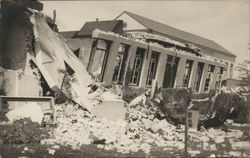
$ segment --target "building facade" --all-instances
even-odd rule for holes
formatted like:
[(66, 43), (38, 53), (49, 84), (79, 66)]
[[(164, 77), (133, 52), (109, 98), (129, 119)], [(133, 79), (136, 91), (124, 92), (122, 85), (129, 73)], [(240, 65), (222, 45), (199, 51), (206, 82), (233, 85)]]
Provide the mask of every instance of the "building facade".
[(106, 21), (87, 22), (79, 31), (62, 32), (62, 35), (66, 38), (67, 42), (76, 55), (81, 59), (87, 70), (97, 81), (112, 84), (124, 85), (129, 84), (130, 86), (139, 87), (150, 88), (154, 79), (163, 88), (184, 87), (191, 88), (198, 92), (202, 92), (220, 88), (223, 79), (230, 78), (235, 60), (236, 56), (214, 42), (210, 40), (173, 28), (169, 26), (125, 11), (114, 20)]

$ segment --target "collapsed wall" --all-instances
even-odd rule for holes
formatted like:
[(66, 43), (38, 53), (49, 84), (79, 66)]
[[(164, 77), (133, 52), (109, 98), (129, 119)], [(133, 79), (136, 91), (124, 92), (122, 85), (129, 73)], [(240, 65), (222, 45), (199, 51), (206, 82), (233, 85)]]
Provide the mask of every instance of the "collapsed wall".
[(249, 101), (247, 101), (241, 94), (234, 92), (225, 90), (227, 89), (223, 87), (221, 91), (216, 91), (214, 90), (207, 93), (196, 94), (192, 96), (193, 98), (191, 104), (192, 104), (194, 109), (196, 109), (200, 111), (200, 126), (209, 127), (221, 126), (227, 119), (231, 119), (238, 123), (245, 123), (249, 122), (249, 111), (250, 113), (249, 105)]
[[(31, 69), (28, 57), (29, 54), (34, 55), (34, 43), (33, 26), (29, 19), (32, 14), (27, 7), (18, 3), (19, 2), (1, 1), (1, 25), (0, 29), (1, 35), (0, 60), (1, 72), (0, 76), (1, 88), (1, 95), (14, 96), (39, 96), (41, 91), (40, 83), (38, 79), (35, 75), (35, 72)], [(18, 104), (15, 103), (9, 103), (13, 106)]]
[(40, 14), (34, 12), (31, 18), (31, 22), (33, 23), (34, 35), (36, 39), (35, 44), (35, 57), (32, 58), (32, 60), (37, 66), (41, 73), (44, 77), (50, 88), (54, 91), (59, 92), (63, 92), (66, 96), (85, 108), (90, 109), (91, 104), (88, 100), (87, 95), (88, 91), (87, 90), (87, 86), (92, 82), (90, 76), (87, 72), (85, 68), (79, 60), (69, 48), (62, 37), (51, 29), (46, 22), (44, 17)]
[[(8, 79), (9, 81), (4, 83), (8, 87), (1, 87), (1, 90), (6, 91), (2, 93), (2, 95), (15, 96), (40, 96), (44, 94), (40, 87), (46, 85), (46, 89), (51, 89), (54, 93), (62, 95), (85, 108), (89, 110), (91, 106), (91, 102), (88, 100), (87, 95), (88, 91), (87, 87), (92, 81), (90, 76), (87, 72), (86, 69), (72, 51), (68, 47), (62, 37), (50, 28), (49, 22), (47, 17), (41, 13), (22, 4), (22, 2), (11, 2), (3, 1), (1, 8), (1, 23), (2, 21), (1, 34), (6, 39), (1, 43), (0, 66), (4, 68), (5, 73), (1, 73), (1, 86), (3, 81)], [(37, 69), (40, 76), (36, 85), (31, 87), (33, 82), (32, 78), (37, 80), (35, 73), (32, 73), (26, 76), (26, 72), (30, 69)], [(32, 63), (32, 66), (27, 63)], [(40, 88), (36, 88), (37, 85)]]
[[(5, 15), (8, 10), (3, 10), (3, 23), (5, 27), (3, 29), (6, 33), (2, 35), (7, 39), (4, 44), (1, 53), (1, 61), (6, 62), (1, 64), (5, 68), (18, 69), (27, 67), (27, 60), (32, 60), (38, 69), (45, 81), (52, 90), (57, 93), (62, 93), (76, 103), (88, 109), (91, 109), (91, 103), (86, 96), (88, 92), (87, 87), (91, 82), (90, 76), (87, 72), (85, 68), (75, 55), (69, 48), (62, 37), (51, 29), (48, 24), (45, 16), (33, 10), (30, 10), (25, 7), (7, 3), (4, 5), (11, 5), (3, 8), (13, 8), (17, 11), (9, 16)], [(175, 118), (174, 113), (183, 113), (185, 107), (189, 101), (189, 97), (187, 93), (180, 91), (180, 94), (176, 93), (174, 89), (167, 92), (163, 91), (163, 96), (164, 104), (161, 108), (170, 116)], [(205, 104), (209, 105), (198, 108), (201, 113), (205, 115), (210, 112), (211, 114), (211, 108), (215, 108), (208, 106), (212, 103), (211, 97)], [(219, 121), (220, 120), (224, 120), (226, 116), (217, 114)], [(218, 107), (226, 108), (221, 105), (219, 106), (215, 106), (217, 112), (223, 111)], [(40, 93), (33, 93), (32, 91), (29, 93), (25, 93), (25, 95), (30, 95), (35, 94), (40, 95)], [(19, 93), (15, 93), (15, 95), (20, 95), (25, 92), (21, 92)], [(128, 96), (128, 100), (131, 100), (132, 95)], [(233, 107), (228, 102), (229, 109)], [(8, 60), (13, 60), (13, 62), (8, 62)], [(17, 24), (14, 26), (15, 20)], [(30, 59), (27, 58), (29, 54)], [(5, 26), (11, 26), (9, 28)], [(219, 117), (223, 117), (223, 119), (219, 118)]]
[(216, 98), (214, 104), (214, 111), (216, 112), (215, 116), (215, 120), (216, 119), (223, 122), (227, 119), (234, 119), (235, 122), (240, 123), (245, 123), (248, 121), (249, 113), (249, 103), (246, 102), (243, 97), (235, 93), (227, 93), (222, 91)]

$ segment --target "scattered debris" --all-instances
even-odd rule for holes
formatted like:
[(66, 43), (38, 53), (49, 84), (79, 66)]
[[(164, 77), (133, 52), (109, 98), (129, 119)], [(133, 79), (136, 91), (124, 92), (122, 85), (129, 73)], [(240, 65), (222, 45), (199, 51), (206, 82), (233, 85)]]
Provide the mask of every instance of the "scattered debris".
[(60, 149), (60, 146), (59, 145), (55, 145), (51, 147), (54, 149)]
[(52, 155), (54, 155), (56, 151), (53, 149), (48, 149), (48, 153)]
[(230, 151), (229, 154), (230, 156), (237, 157), (241, 157), (241, 152), (237, 151)]
[(232, 145), (232, 147), (234, 150), (239, 149), (244, 149), (249, 150), (250, 148), (250, 142), (246, 141), (242, 141), (240, 142), (234, 142)]
[(25, 146), (24, 151), (28, 151), (29, 150), (27, 146), (26, 148)]
[(194, 155), (200, 154), (200, 151), (198, 150), (192, 150), (188, 151), (191, 156), (196, 156)]
[(100, 95), (100, 99), (103, 101), (123, 101), (121, 98), (110, 91), (107, 91), (105, 92)]

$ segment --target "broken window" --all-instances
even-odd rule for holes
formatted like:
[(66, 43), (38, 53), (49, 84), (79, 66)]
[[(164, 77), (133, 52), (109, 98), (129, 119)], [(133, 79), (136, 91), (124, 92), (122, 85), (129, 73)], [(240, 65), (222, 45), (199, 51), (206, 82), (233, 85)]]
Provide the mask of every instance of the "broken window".
[(220, 67), (219, 66), (217, 79), (215, 85), (215, 89), (220, 89), (221, 85), (222, 78), (224, 70), (223, 67)]
[(185, 87), (188, 87), (190, 79), (192, 69), (193, 63), (193, 61), (192, 60), (188, 60), (186, 61), (185, 72), (183, 80), (183, 85), (181, 86)]
[(93, 45), (90, 60), (88, 67), (89, 72), (92, 74), (97, 81), (102, 81), (103, 77), (104, 69), (106, 63), (107, 53), (107, 45), (106, 41), (102, 40), (98, 40), (93, 43)]
[(208, 70), (207, 79), (206, 77), (205, 84), (204, 91), (206, 91), (210, 90), (211, 83), (213, 78), (213, 75), (215, 67), (214, 65), (209, 65)]
[(169, 88), (174, 86), (175, 78), (176, 78), (176, 74), (178, 67), (180, 58), (179, 57), (175, 57), (171, 55), (168, 55), (167, 58), (166, 66), (164, 75), (163, 88)]
[(134, 62), (134, 65), (132, 70), (132, 74), (130, 82), (131, 85), (138, 85), (139, 83), (141, 71), (143, 62), (143, 60), (145, 49), (139, 48), (137, 48), (136, 54)]
[(116, 59), (115, 63), (115, 67), (112, 80), (113, 80), (114, 83), (121, 84), (123, 79), (124, 73), (124, 69), (126, 64), (128, 52), (128, 46), (124, 45), (125, 44), (120, 44), (120, 45)]
[(204, 63), (198, 62), (196, 75), (195, 79), (195, 83), (194, 88), (197, 92), (199, 92), (201, 80), (203, 72), (204, 67)]
[(79, 59), (80, 52), (80, 48), (79, 48), (75, 50), (73, 52)]
[(71, 76), (76, 72), (64, 61), (65, 66), (66, 70), (67, 73)]
[(151, 56), (149, 64), (148, 74), (147, 76), (146, 85), (150, 85), (148, 86), (152, 85), (152, 82), (155, 77), (158, 63), (158, 58), (159, 54), (160, 53), (156, 52), (153, 51), (151, 55)]

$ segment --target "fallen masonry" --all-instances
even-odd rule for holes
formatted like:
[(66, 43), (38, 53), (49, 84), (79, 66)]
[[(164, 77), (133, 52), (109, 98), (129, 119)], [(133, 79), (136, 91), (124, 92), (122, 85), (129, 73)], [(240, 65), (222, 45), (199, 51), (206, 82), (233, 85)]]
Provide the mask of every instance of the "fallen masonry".
[[(70, 146), (74, 149), (80, 149), (81, 145), (88, 144), (97, 144), (97, 147), (106, 150), (116, 150), (122, 153), (129, 153), (141, 150), (145, 152), (145, 154), (150, 154), (152, 146), (161, 147), (172, 147), (176, 147), (181, 153), (184, 149), (184, 126), (182, 125), (178, 127), (170, 123), (166, 120), (158, 117), (160, 111), (157, 106), (152, 105), (148, 97), (139, 96), (132, 101), (127, 107), (128, 116), (127, 116), (126, 120), (111, 121), (106, 118), (99, 118), (90, 113), (90, 112), (78, 109), (77, 106), (73, 106), (71, 113), (72, 114), (67, 116), (64, 111), (64, 107), (69, 105), (55, 105), (55, 111), (57, 126), (54, 132), (54, 139), (46, 139), (41, 141), (42, 144), (58, 144)], [(231, 130), (230, 132), (226, 132), (220, 129), (211, 128), (207, 130), (204, 128), (200, 131), (189, 129), (188, 136), (188, 140), (199, 143), (204, 150), (217, 150), (216, 144), (223, 144), (227, 138), (232, 143), (236, 143), (243, 134), (240, 130)], [(200, 152), (189, 150), (189, 154), (193, 156), (200, 154)]]

